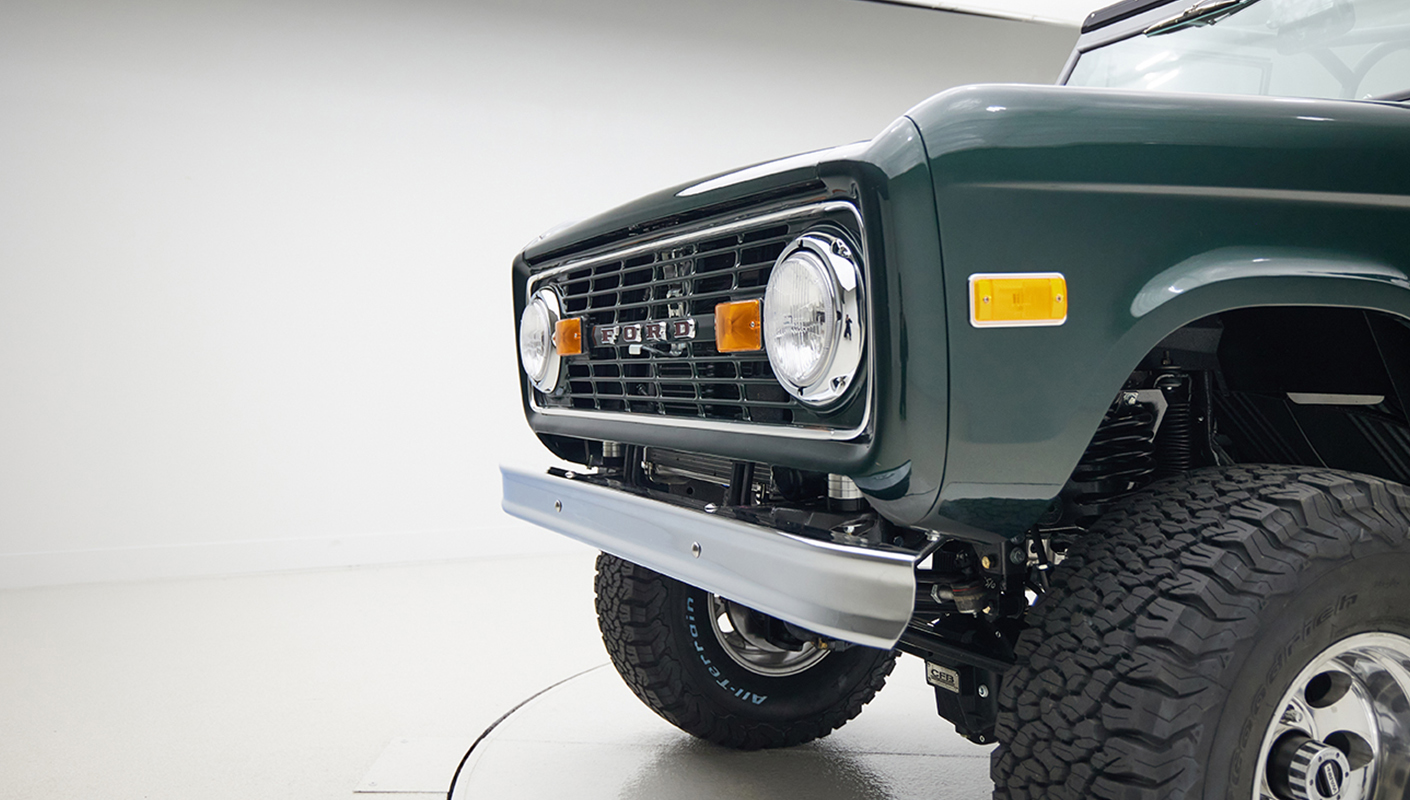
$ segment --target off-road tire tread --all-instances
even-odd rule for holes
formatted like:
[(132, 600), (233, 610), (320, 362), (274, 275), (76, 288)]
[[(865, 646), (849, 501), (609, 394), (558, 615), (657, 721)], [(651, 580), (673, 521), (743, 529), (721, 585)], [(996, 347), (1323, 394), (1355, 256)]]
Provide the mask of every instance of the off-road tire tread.
[(694, 655), (676, 652), (671, 643), (665, 606), (671, 578), (636, 564), (605, 553), (598, 556), (595, 583), (597, 613), (605, 646), (615, 668), (632, 691), (653, 711), (679, 728), (695, 736), (728, 747), (745, 750), (794, 746), (825, 736), (857, 715), (883, 686), (895, 663), (896, 652), (879, 651), (874, 665), (841, 701), (816, 714), (781, 724), (746, 719), (730, 712), (691, 688), (680, 658)]
[(999, 695), (996, 748), (990, 761), (996, 800), (1168, 799), (1197, 795), (1203, 776), (1199, 753), (1202, 711), (1224, 702), (1229, 689), (1212, 678), (1237, 644), (1257, 634), (1261, 609), (1283, 601), (1297, 588), (1297, 574), (1317, 561), (1350, 559), (1353, 545), (1376, 536), (1401, 547), (1410, 524), (1410, 492), (1404, 486), (1368, 476), (1308, 467), (1241, 465), (1197, 470), (1159, 482), (1120, 503), (1074, 543), (1051, 577), (1051, 589), (1029, 610), (1028, 627), (1016, 644), (1017, 665), (1005, 675)]

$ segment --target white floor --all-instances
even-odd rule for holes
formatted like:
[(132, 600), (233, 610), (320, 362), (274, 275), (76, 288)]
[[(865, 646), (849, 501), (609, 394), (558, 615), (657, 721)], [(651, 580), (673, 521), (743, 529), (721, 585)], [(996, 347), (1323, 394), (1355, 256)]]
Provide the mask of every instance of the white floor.
[(904, 656), (885, 691), (856, 719), (826, 739), (787, 750), (743, 753), (716, 747), (684, 735), (645, 708), (607, 664), (559, 684), (525, 704), (488, 733), (470, 753), (455, 782), (451, 800), (488, 800), (492, 798), (573, 798), (577, 800), (724, 800), (728, 798), (823, 798), (830, 800), (975, 800), (990, 796), (988, 747), (977, 747), (954, 734), (952, 727), (934, 714), (934, 700), (918, 660)]
[(860, 717), (827, 740), (785, 752), (737, 753), (698, 743), (655, 717), (630, 694), (607, 664), (591, 612), (592, 555), (510, 558), (229, 578), (89, 585), (0, 591), (0, 798), (242, 798), (405, 800), (444, 797), (463, 758), (453, 800), (560, 798), (982, 798), (987, 796), (987, 751), (963, 741), (937, 715), (916, 659), (903, 658), (888, 687)]

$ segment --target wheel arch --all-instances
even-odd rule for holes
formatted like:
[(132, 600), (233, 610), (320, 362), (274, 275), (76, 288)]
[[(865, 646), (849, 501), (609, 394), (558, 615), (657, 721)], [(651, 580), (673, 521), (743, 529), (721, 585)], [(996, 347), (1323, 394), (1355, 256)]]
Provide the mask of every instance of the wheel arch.
[[(1378, 394), (1398, 400), (1402, 413), (1410, 399), (1410, 346), (1402, 342), (1395, 321), (1410, 322), (1410, 279), (1401, 269), (1367, 259), (1319, 252), (1284, 249), (1224, 248), (1191, 258), (1154, 276), (1133, 296), (1129, 315), (1136, 321), (1117, 344), (1103, 369), (1104, 385), (1095, 386), (1091, 404), (1109, 403), (1134, 369), (1160, 362), (1161, 347), (1196, 325), (1216, 325), (1222, 328), (1218, 364), (1221, 382), (1239, 389), (1367, 397)], [(1352, 466), (1309, 463), (1313, 466)]]
[[(1135, 370), (1171, 336), (1212, 317), (1273, 308), (1290, 309), (1293, 315), (1325, 309), (1371, 312), (1388, 319), (1410, 320), (1410, 276), (1398, 267), (1356, 254), (1286, 248), (1230, 247), (1206, 251), (1162, 270), (1118, 296), (1124, 299), (1118, 308), (1084, 309), (1081, 305), (1083, 285), (1070, 282), (1072, 318), (1085, 314), (1105, 317), (1103, 322), (1085, 329), (1075, 346), (1065, 346), (1068, 371), (1085, 372), (1079, 396), (1067, 399), (1071, 414), (1063, 430), (1041, 442), (1029, 438), (1025, 445), (1031, 461), (1019, 467), (1025, 474), (1025, 483), (947, 483), (927, 522), (942, 530), (956, 522), (1009, 536), (1019, 535), (1037, 518), (1072, 475), (1109, 407)], [(1084, 354), (1083, 349), (1097, 344), (1105, 327), (1108, 343), (1101, 353)], [(1026, 400), (1025, 404), (1037, 414), (1043, 411), (1040, 405), (1054, 398)], [(1402, 363), (1410, 374), (1409, 349)], [(1410, 386), (1407, 382), (1404, 399), (1410, 403)]]
[(1396, 267), (1359, 257), (1281, 248), (1265, 249), (1242, 247), (1221, 249), (1197, 255), (1155, 275), (1134, 293), (1127, 313), (1133, 321), (1109, 352), (1099, 370), (1102, 379), (1093, 383), (1093, 399), (1110, 399), (1134, 369), (1169, 336), (1191, 324), (1211, 316), (1255, 308), (1275, 307), (1346, 308), (1380, 312), (1410, 320), (1410, 276)]
[[(1233, 248), (1200, 255), (1159, 273), (1137, 292), (1131, 304), (1132, 327), (1118, 344), (1089, 403), (1108, 406), (1137, 371), (1163, 368), (1207, 370), (1218, 389), (1210, 393), (1211, 413), (1235, 463), (1267, 462), (1358, 471), (1401, 482), (1410, 481), (1410, 284), (1402, 271), (1378, 262), (1311, 252)], [(1207, 349), (1191, 355), (1190, 345)]]

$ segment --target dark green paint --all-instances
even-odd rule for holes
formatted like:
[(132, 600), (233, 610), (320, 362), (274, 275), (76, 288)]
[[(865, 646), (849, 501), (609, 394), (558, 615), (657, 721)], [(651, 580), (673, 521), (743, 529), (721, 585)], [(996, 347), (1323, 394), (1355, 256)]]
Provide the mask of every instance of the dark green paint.
[[(870, 431), (855, 442), (809, 442), (738, 433), (699, 433), (543, 417), (526, 412), (539, 432), (660, 445), (853, 475), (892, 521), (944, 530), (1019, 535), (1047, 508), (1076, 463), (1108, 405), (1138, 362), (1169, 332), (1209, 314), (1256, 305), (1327, 305), (1378, 309), (1410, 318), (1410, 110), (1394, 104), (1134, 93), (1033, 86), (973, 86), (942, 93), (916, 108), (868, 144), (824, 152), (817, 159), (689, 195), (676, 187), (580, 224), (532, 245), (515, 264), (516, 311), (531, 265), (574, 252), (621, 245), (663, 220), (690, 220), (765, 204), (847, 199), (858, 204), (865, 220), (874, 320), (875, 410)], [(975, 272), (1061, 272), (1068, 278), (1070, 319), (1061, 327), (975, 330), (969, 323), (967, 277)]]
[[(949, 300), (951, 395), (948, 468), (932, 525), (946, 517), (1016, 535), (1026, 528), (1064, 483), (1110, 402), (1141, 358), (1170, 331), (1210, 313), (1256, 305), (1343, 305), (1410, 313), (1410, 112), (1400, 106), (1347, 102), (1131, 93), (1056, 87), (974, 86), (943, 93), (910, 112), (923, 134), (934, 179)], [(1055, 328), (975, 329), (968, 324), (967, 277), (974, 272), (1058, 271), (1068, 279), (1069, 321)]]

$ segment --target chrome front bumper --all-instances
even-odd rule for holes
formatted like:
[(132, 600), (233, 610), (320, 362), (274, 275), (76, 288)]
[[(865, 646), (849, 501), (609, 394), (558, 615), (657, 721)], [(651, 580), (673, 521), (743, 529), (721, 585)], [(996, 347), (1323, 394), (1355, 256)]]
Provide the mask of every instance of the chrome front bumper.
[(886, 649), (895, 645), (912, 614), (915, 592), (915, 558), (909, 555), (817, 541), (579, 481), (502, 466), (504, 489), (503, 508), (507, 513), (813, 631), (847, 641)]

